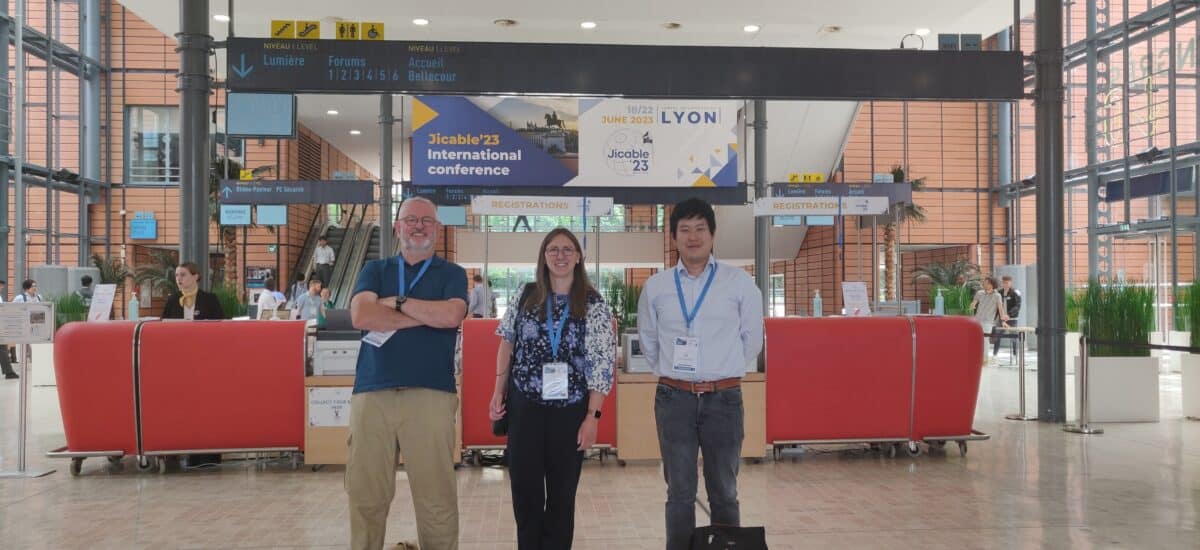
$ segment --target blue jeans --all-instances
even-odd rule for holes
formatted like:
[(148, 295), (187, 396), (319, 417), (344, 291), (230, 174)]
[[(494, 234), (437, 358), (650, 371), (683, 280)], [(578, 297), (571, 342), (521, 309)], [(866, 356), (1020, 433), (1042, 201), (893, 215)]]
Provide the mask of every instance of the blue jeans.
[(737, 477), (744, 434), (744, 414), (741, 388), (734, 388), (697, 395), (660, 384), (656, 388), (655, 413), (658, 434), (668, 492), (665, 515), (666, 520), (667, 550), (688, 550), (695, 525), (695, 503), (698, 487), (698, 452), (703, 454), (704, 478), (713, 525), (740, 526), (740, 515), (737, 497)]

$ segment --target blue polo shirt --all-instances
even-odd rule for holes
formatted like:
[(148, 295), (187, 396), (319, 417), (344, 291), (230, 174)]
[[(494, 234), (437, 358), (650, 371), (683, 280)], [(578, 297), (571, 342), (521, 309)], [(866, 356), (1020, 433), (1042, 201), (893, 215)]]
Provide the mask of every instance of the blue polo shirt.
[[(457, 328), (442, 329), (425, 326), (419, 326), (397, 331), (381, 348), (362, 342), (360, 346), (353, 394), (402, 387), (421, 387), (455, 393), (454, 356)], [(407, 297), (425, 300), (442, 300), (457, 298), (466, 303), (468, 295), (466, 273), (462, 267), (434, 255), (428, 270), (408, 293)], [(394, 257), (369, 261), (359, 274), (353, 294), (371, 290), (380, 297), (398, 296), (400, 258)], [(412, 285), (423, 262), (419, 262), (415, 265), (405, 265), (405, 285)]]

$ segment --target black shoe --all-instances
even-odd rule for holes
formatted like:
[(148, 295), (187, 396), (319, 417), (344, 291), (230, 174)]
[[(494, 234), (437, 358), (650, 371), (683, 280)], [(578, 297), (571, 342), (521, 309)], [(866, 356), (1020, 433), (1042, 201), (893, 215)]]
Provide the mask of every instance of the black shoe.
[(5, 374), (5, 379), (15, 379), (20, 378), (18, 374), (14, 372), (10, 373)]

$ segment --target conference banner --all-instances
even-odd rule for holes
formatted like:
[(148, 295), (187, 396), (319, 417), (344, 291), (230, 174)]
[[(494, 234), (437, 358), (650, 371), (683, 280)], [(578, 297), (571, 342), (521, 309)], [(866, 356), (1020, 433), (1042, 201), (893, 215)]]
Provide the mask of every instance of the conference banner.
[(420, 96), (413, 98), (412, 129), (413, 142), (412, 183), (419, 186), (544, 187), (625, 187), (629, 188), (734, 187), (738, 185), (738, 101), (664, 101), (604, 99), (501, 97)]

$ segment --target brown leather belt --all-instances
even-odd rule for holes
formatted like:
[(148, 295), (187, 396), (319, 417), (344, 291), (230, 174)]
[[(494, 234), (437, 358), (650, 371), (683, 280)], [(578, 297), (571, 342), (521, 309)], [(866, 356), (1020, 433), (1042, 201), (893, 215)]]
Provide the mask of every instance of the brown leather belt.
[(698, 395), (718, 391), (739, 387), (741, 382), (741, 378), (730, 378), (713, 381), (701, 382), (694, 382), (686, 381), (665, 377), (660, 377), (657, 382), (676, 389)]

